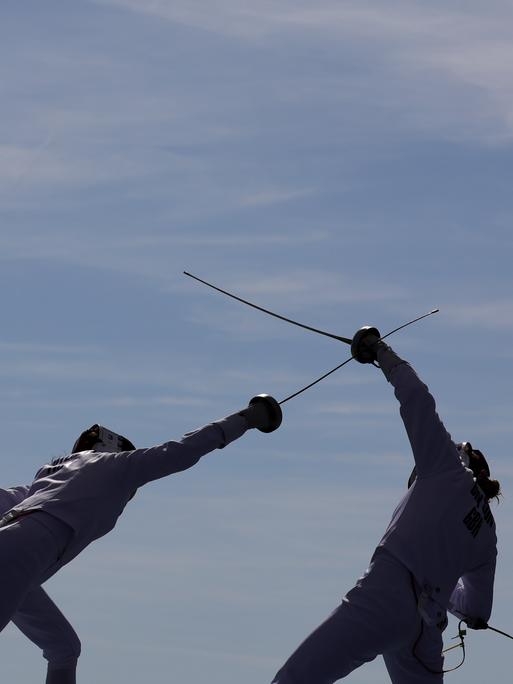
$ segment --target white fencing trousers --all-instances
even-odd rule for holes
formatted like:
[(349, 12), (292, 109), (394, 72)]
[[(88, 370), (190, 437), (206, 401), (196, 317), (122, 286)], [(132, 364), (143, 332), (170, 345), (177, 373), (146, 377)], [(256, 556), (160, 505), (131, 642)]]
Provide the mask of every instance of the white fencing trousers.
[[(382, 547), (378, 547), (365, 574), (345, 597), (335, 611), (302, 643), (276, 675), (273, 684), (330, 684), (344, 678), (357, 668), (382, 654), (392, 684), (437, 684), (443, 681), (443, 675), (429, 672), (417, 659), (413, 653), (413, 647), (420, 634), (422, 620), (418, 614), (410, 571)], [(443, 668), (442, 635), (440, 628), (424, 625), (423, 634), (415, 650), (417, 657), (431, 670), (441, 672)]]
[[(35, 609), (44, 609), (45, 601), (52, 601), (44, 594), (34, 603), (34, 593), (38, 592), (41, 583), (53, 574), (53, 570), (64, 552), (73, 535), (72, 528), (54, 517), (40, 510), (20, 517), (13, 522), (0, 527), (0, 633), (11, 620), (23, 631), (25, 622), (28, 618), (33, 635), (38, 629), (44, 633), (44, 624), (38, 622), (42, 615), (25, 615), (26, 608), (24, 604), (26, 598)], [(49, 635), (50, 642), (45, 638), (34, 640), (43, 651), (43, 655), (48, 661), (46, 684), (76, 684), (76, 669), (81, 643), (69, 645), (67, 641), (70, 635), (63, 634), (63, 644), (52, 643), (56, 638), (56, 633)], [(55, 631), (59, 625), (53, 624), (51, 628)], [(50, 643), (51, 648), (45, 648), (45, 642)]]
[[(0, 633), (13, 618), (21, 629), (17, 613), (18, 608), (22, 609), (24, 600), (28, 593), (37, 588), (45, 578), (51, 576), (51, 570), (65, 550), (74, 532), (69, 526), (48, 514), (39, 511), (21, 517), (14, 522), (0, 528)], [(76, 684), (76, 658), (68, 658), (65, 663), (48, 663), (46, 684)]]
[(64, 523), (43, 512), (36, 512), (19, 518), (16, 522), (0, 528), (0, 632), (9, 622), (26, 595), (34, 587), (40, 585), (41, 580), (62, 554), (72, 534), (72, 530)]

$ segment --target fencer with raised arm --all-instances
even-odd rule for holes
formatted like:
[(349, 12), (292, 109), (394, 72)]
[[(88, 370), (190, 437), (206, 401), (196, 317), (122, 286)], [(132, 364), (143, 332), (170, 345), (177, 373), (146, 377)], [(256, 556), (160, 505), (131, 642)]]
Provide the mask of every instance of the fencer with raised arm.
[(401, 415), (411, 446), (415, 463), (408, 490), (399, 503), (365, 573), (333, 612), (296, 650), (276, 675), (273, 684), (330, 684), (349, 675), (355, 669), (382, 654), (392, 684), (441, 683), (443, 679), (442, 633), (446, 626), (448, 610), (475, 628), (486, 622), (491, 614), (497, 551), (496, 527), (488, 501), (500, 493), (500, 483), (490, 479), (490, 471), (484, 455), (467, 443), (455, 444), (437, 414), (434, 398), (409, 363), (400, 358), (383, 342), (375, 328), (362, 328), (354, 337), (352, 348), (353, 357), (362, 363), (378, 363), (386, 378), (394, 388)]

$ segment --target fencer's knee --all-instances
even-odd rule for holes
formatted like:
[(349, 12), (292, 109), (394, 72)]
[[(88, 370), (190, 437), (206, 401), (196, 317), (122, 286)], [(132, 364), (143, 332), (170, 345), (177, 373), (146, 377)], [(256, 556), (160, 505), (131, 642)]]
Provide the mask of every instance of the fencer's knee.
[(66, 640), (60, 643), (58, 648), (55, 648), (50, 651), (45, 650), (43, 654), (49, 663), (49, 667), (59, 669), (75, 666), (81, 654), (81, 642), (78, 636), (73, 629), (67, 636)]
[(78, 660), (81, 654), (82, 647), (81, 646), (81, 642), (77, 634), (74, 633), (70, 640), (69, 647), (70, 656)]

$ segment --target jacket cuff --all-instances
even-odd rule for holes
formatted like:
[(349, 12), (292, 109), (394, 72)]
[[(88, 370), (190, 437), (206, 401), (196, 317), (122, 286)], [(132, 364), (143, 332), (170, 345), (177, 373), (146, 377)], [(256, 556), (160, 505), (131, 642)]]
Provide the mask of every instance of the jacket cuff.
[(377, 358), (379, 365), (387, 380), (390, 382), (391, 374), (394, 368), (407, 362), (399, 357), (390, 347), (383, 343), (378, 345)]
[(223, 448), (230, 443), (241, 437), (248, 429), (248, 423), (245, 417), (238, 414), (233, 414), (215, 422), (214, 424), (219, 427), (223, 436), (223, 440), (218, 448)]

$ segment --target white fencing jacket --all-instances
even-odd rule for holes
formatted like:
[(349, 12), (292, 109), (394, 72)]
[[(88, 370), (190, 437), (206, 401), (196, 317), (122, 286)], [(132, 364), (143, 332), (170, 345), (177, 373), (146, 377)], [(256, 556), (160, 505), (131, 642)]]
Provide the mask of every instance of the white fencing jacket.
[(12, 513), (33, 510), (41, 510), (57, 518), (71, 527), (74, 534), (58, 565), (50, 569), (43, 581), (53, 575), (58, 569), (71, 560), (93, 541), (103, 536), (113, 529), (127, 503), (138, 488), (151, 481), (185, 470), (196, 464), (202, 456), (218, 448), (222, 448), (245, 433), (248, 428), (247, 420), (238, 413), (186, 434), (180, 441), (170, 441), (158, 446), (117, 453), (104, 453), (92, 451), (80, 452), (55, 460), (38, 471), (23, 500), (12, 508)]
[[(90, 451), (75, 453), (44, 466), (37, 472), (31, 485), (15, 487), (7, 490), (0, 489), (0, 515), (32, 510), (42, 510), (70, 526), (74, 533), (62, 558), (40, 580), (41, 584), (77, 555), (88, 545), (111, 530), (136, 489), (149, 482), (186, 469), (198, 462), (201, 457), (217, 448), (221, 448), (244, 434), (248, 428), (246, 419), (236, 414), (187, 434), (179, 441), (171, 441), (151, 448), (119, 453), (101, 453)], [(72, 627), (41, 587), (35, 587), (27, 595), (12, 620), (24, 634), (42, 649), (44, 657), (51, 663), (63, 666), (76, 660), (80, 653), (80, 642)]]
[(435, 402), (428, 389), (408, 363), (404, 362), (390, 369), (389, 378), (400, 404), (400, 411), (412, 448), (417, 470), (417, 479), (400, 502), (380, 543), (401, 561), (412, 573), (432, 603), (433, 622), (440, 618), (440, 609), (447, 609), (459, 618), (478, 617), (487, 621), (491, 613), (497, 550), (495, 522), (484, 493), (477, 484), (472, 472), (461, 462), (457, 448), (436, 412)]

